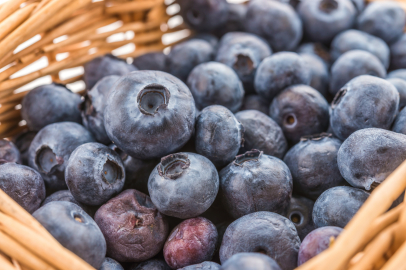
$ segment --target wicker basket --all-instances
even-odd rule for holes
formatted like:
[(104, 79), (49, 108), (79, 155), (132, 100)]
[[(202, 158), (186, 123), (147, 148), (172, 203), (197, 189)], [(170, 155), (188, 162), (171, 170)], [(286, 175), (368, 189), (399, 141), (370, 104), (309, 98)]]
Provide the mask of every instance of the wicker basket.
[[(64, 70), (77, 68), (96, 57), (126, 47), (131, 50), (117, 55), (130, 61), (134, 57), (150, 51), (159, 51), (172, 44), (162, 42), (163, 35), (181, 31), (184, 38), (191, 34), (183, 24), (172, 26), (171, 18), (178, 15), (178, 9), (171, 3), (175, 0), (110, 0), (106, 1), (78, 0), (10, 0), (0, 5), (0, 138), (13, 136), (25, 130), (26, 126), (20, 115), (21, 101), (28, 90), (45, 82), (56, 81), (80, 92), (85, 91), (81, 73), (71, 78), (62, 78)], [(345, 230), (329, 249), (300, 267), (299, 270), (384, 269), (406, 269), (406, 208), (403, 203), (391, 210), (387, 211), (395, 199), (399, 197), (406, 188), (406, 161), (382, 184), (373, 191), (370, 197)], [(0, 270), (70, 270), (93, 269), (90, 265), (60, 245), (31, 215), (0, 190)], [(406, 0), (396, 0), (406, 5)], [(40, 69), (32, 70), (37, 65)], [(41, 66), (39, 60), (46, 65)]]

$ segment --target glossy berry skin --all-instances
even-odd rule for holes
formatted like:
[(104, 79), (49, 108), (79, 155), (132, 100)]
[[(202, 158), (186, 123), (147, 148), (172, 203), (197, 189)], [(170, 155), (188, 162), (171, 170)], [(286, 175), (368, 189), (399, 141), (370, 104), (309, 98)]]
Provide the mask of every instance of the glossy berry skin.
[(299, 17), (291, 6), (277, 1), (259, 0), (249, 1), (245, 22), (246, 31), (261, 36), (266, 40), (267, 40), (273, 50), (277, 51), (288, 50), (293, 50), (299, 43), (302, 37), (302, 23)]
[(399, 101), (399, 94), (395, 87), (386, 80), (367, 75), (356, 77), (345, 85), (336, 96), (332, 103), (330, 115), (330, 124), (334, 133), (339, 139), (344, 140), (354, 132), (360, 129), (374, 127), (378, 128), (389, 129), (395, 118), (398, 111)]
[(245, 92), (252, 92), (254, 84), (255, 73), (262, 60), (272, 54), (272, 50), (265, 40), (253, 34), (238, 32), (231, 32), (224, 35), (220, 41), (220, 42), (216, 57), (216, 61), (224, 64), (234, 69), (244, 86)]
[(325, 190), (336, 186), (345, 185), (346, 183), (344, 179), (341, 175), (337, 163), (337, 154), (342, 144), (340, 140), (333, 138), (331, 134), (324, 133), (319, 135), (314, 135), (302, 138), (300, 142), (293, 146), (284, 157), (284, 161), (287, 165), (292, 173), (294, 190), (297, 193), (307, 197), (315, 201)]
[(314, 257), (330, 247), (331, 241), (338, 237), (344, 229), (338, 227), (332, 226), (327, 226), (316, 229), (307, 235), (300, 246), (298, 258), (298, 264), (299, 266), (303, 264)]
[(386, 70), (389, 66), (390, 56), (390, 51), (388, 45), (382, 39), (361, 31), (353, 29), (347, 30), (337, 35), (334, 39), (331, 44), (331, 56), (335, 62), (340, 56), (349, 51), (354, 50), (360, 50), (367, 51), (376, 56), (382, 63)]
[(300, 55), (306, 63), (308, 68), (310, 69), (311, 77), (310, 86), (322, 94), (326, 99), (330, 97), (329, 92), (329, 70), (327, 64), (321, 58), (316, 55), (302, 53)]
[(116, 261), (110, 258), (106, 257), (103, 262), (103, 263), (99, 269), (97, 270), (124, 270), (124, 268)]
[(63, 201), (56, 202), (51, 202), (43, 206), (33, 213), (33, 217), (38, 220), (39, 223), (63, 246), (74, 253), (92, 266), (97, 269), (101, 266), (105, 258), (106, 252), (106, 242), (101, 231), (93, 219), (81, 208), (75, 204)]
[(275, 121), (268, 116), (256, 110), (246, 110), (239, 112), (235, 115), (237, 119), (244, 127), (244, 147), (240, 148), (240, 153), (243, 153), (252, 149), (257, 149), (264, 152), (264, 154), (277, 157), (278, 158), (283, 158), (288, 148), (287, 143), (282, 130)]
[(352, 50), (345, 53), (338, 58), (333, 65), (331, 69), (330, 90), (331, 95), (336, 95), (341, 88), (347, 83), (354, 78), (361, 75), (368, 75), (375, 76), (381, 78), (386, 78), (386, 69), (378, 58), (372, 54), (366, 51), (358, 50)]
[(241, 111), (246, 110), (256, 110), (261, 112), (265, 114), (268, 114), (269, 112), (269, 107), (270, 103), (260, 96), (258, 95), (248, 95), (244, 97), (243, 103), (240, 109)]
[(108, 146), (113, 150), (119, 154), (124, 166), (125, 170), (125, 181), (124, 185), (123, 190), (130, 189), (135, 189), (149, 195), (148, 188), (148, 180), (150, 175), (152, 171), (159, 162), (159, 159), (143, 160), (137, 159), (130, 156), (126, 153), (113, 144)]
[(344, 141), (338, 153), (338, 166), (342, 175), (352, 186), (368, 190), (381, 183), (406, 159), (406, 135), (372, 127), (367, 129), (363, 129), (353, 133), (349, 138)]
[(112, 55), (107, 55), (96, 58), (84, 65), (84, 80), (87, 89), (92, 89), (97, 82), (103, 78), (107, 76), (113, 75), (122, 76), (137, 70), (137, 68), (132, 65), (126, 63), (126, 61), (118, 58)]
[(294, 226), (288, 219), (275, 213), (262, 211), (249, 214), (242, 217), (231, 223), (225, 232), (220, 250), (220, 258), (222, 265), (235, 254), (243, 252), (258, 252), (267, 255), (276, 261), (282, 269), (291, 270), (295, 268), (300, 243), (300, 239)]
[(304, 43), (299, 46), (296, 51), (299, 55), (308, 54), (315, 55), (321, 58), (329, 68), (331, 61), (331, 57), (329, 49), (324, 45), (322, 43), (316, 42), (317, 43), (307, 42), (309, 43)]
[(329, 106), (326, 100), (319, 92), (307, 85), (296, 85), (287, 88), (283, 91), (275, 98), (273, 100), (270, 107), (270, 117), (275, 120), (282, 129), (286, 138), (289, 142), (294, 144), (300, 141), (300, 138), (304, 136), (320, 133), (325, 131), (328, 129), (329, 119)]
[(166, 72), (167, 70), (167, 55), (162, 52), (151, 52), (139, 56), (135, 58), (134, 59), (132, 64), (139, 70), (151, 70), (162, 71)]
[(43, 206), (48, 203), (55, 201), (64, 201), (73, 203), (81, 207), (89, 216), (93, 217), (96, 211), (95, 207), (90, 206), (79, 202), (74, 198), (69, 190), (61, 190), (52, 194), (45, 198), (42, 203), (41, 206)]
[(232, 161), (238, 153), (239, 149), (244, 142), (244, 129), (240, 122), (235, 117), (232, 112), (223, 106), (213, 105), (202, 110), (196, 121), (195, 143), (197, 153), (206, 157), (217, 167), (221, 167), (226, 165)]
[(31, 144), (29, 150), (29, 166), (38, 171), (44, 179), (47, 188), (51, 191), (56, 191), (64, 189), (68, 189), (65, 182), (65, 170), (71, 153), (79, 146), (85, 143), (94, 142), (94, 139), (90, 132), (88, 131), (82, 126), (76, 123), (68, 122), (50, 124), (38, 132)]
[(304, 36), (309, 40), (315, 42), (320, 42), (328, 45), (334, 37), (339, 33), (352, 27), (355, 21), (357, 11), (350, 0), (302, 0), (298, 7), (298, 13), (302, 20), (304, 31)]
[(292, 196), (287, 216), (294, 225), (296, 229), (301, 240), (303, 240), (308, 233), (315, 229), (315, 226), (312, 219), (312, 215), (314, 203), (315, 202), (305, 197), (299, 196)]
[(160, 162), (151, 173), (148, 183), (148, 188), (152, 201), (159, 211), (166, 215), (184, 219), (195, 217), (206, 211), (214, 201), (218, 192), (219, 186), (219, 177), (216, 168), (210, 160), (203, 156), (192, 153), (176, 153), (162, 158)]
[(406, 136), (406, 110), (404, 109), (402, 109), (397, 116), (392, 127), (392, 131), (399, 133), (405, 134)]
[(239, 32), (244, 31), (245, 27), (245, 18), (247, 11), (247, 5), (243, 4), (240, 4), (228, 3), (228, 8), (227, 19), (224, 25), (216, 29), (214, 32), (215, 35), (220, 37), (230, 32)]
[(165, 260), (172, 269), (177, 269), (191, 265), (200, 263), (211, 260), (213, 255), (218, 235), (217, 230), (213, 223), (207, 219), (200, 217), (189, 219), (182, 222), (172, 230), (165, 244), (163, 252)]
[(259, 253), (249, 252), (244, 252), (235, 254), (222, 265), (221, 270), (281, 270), (277, 262), (268, 256)]
[(79, 108), (81, 101), (81, 97), (67, 89), (64, 85), (52, 84), (40, 86), (30, 91), (23, 99), (22, 103), (21, 116), (27, 123), (29, 130), (38, 131), (50, 124), (54, 123), (67, 121), (81, 123), (81, 118)]
[(292, 194), (293, 184), (292, 177), (288, 167), (280, 159), (263, 154), (263, 152), (257, 150), (253, 150), (237, 157), (234, 161), (219, 172), (220, 180), (221, 192), (223, 203), (230, 215), (235, 219), (254, 212), (263, 211), (274, 212), (285, 216), (288, 210)]
[(224, 64), (216, 62), (207, 62), (199, 65), (194, 68), (188, 77), (187, 84), (194, 98), (198, 110), (201, 110), (210, 105), (221, 105), (227, 108), (233, 112), (237, 112), (241, 106), (244, 95), (244, 89), (242, 84), (234, 70)]
[(202, 63), (212, 61), (215, 55), (215, 51), (212, 45), (208, 42), (204, 40), (200, 39), (192, 39), (180, 43), (174, 46), (168, 55), (167, 62), (168, 72), (181, 80), (185, 82), (193, 68)]
[(41, 203), (45, 198), (45, 186), (44, 181), (40, 174), (32, 168), (14, 163), (6, 163), (1, 165), (0, 166), (0, 189), (3, 191), (27, 211), (30, 213), (32, 213), (40, 207)]
[(89, 205), (101, 205), (120, 192), (123, 188), (125, 180), (125, 171), (124, 166), (119, 155), (108, 147), (99, 143), (87, 143), (78, 147), (72, 152), (65, 170), (65, 181), (74, 198), (80, 202)]
[(27, 131), (20, 134), (13, 138), (13, 141), (15, 145), (18, 149), (20, 153), (22, 163), (20, 164), (28, 165), (28, 155), (29, 155), (28, 151), (32, 141), (35, 137), (37, 133), (38, 132), (31, 131)]
[(165, 217), (161, 215), (148, 196), (134, 189), (130, 189), (124, 191), (117, 196), (111, 199), (99, 208), (95, 215), (95, 221), (100, 228), (107, 242), (107, 255), (116, 260), (122, 262), (141, 262), (151, 258), (157, 254), (162, 248), (168, 233), (168, 225)]
[(122, 77), (111, 91), (106, 104), (104, 115), (104, 122), (107, 134), (112, 141), (121, 149), (133, 157), (139, 159), (151, 159), (161, 157), (178, 150), (190, 139), (194, 128), (196, 110), (193, 98), (189, 90), (186, 85), (176, 78), (166, 73), (158, 71), (137, 71)]
[(399, 110), (402, 110), (406, 105), (406, 80), (401, 79), (397, 78), (388, 78), (387, 81), (394, 85), (399, 93), (399, 98), (400, 96), (399, 103)]
[(1, 139), (0, 140), (0, 164), (6, 163), (8, 162), (13, 163), (17, 163), (21, 164), (22, 162), (21, 155), (18, 148), (16, 146), (13, 142)]
[(187, 266), (179, 269), (180, 270), (220, 270), (221, 268), (222, 267), (218, 264), (214, 262), (209, 261), (205, 261), (205, 262), (197, 264)]
[(300, 84), (309, 85), (311, 81), (311, 73), (304, 59), (296, 53), (290, 52), (280, 52), (268, 57), (262, 61), (255, 76), (255, 89), (258, 94), (270, 102), (275, 97), (286, 88), (293, 85)]
[(390, 46), (391, 62), (391, 69), (402, 69), (406, 68), (406, 48), (405, 50), (406, 42), (406, 34), (403, 34), (399, 39)]
[(344, 228), (357, 212), (368, 198), (370, 194), (363, 190), (346, 186), (340, 186), (329, 189), (322, 194), (316, 201), (313, 208), (313, 221), (316, 227), (335, 226), (342, 228)]
[(382, 2), (375, 2), (368, 5), (364, 10), (358, 17), (357, 22), (357, 28), (362, 31), (378, 37), (382, 39), (389, 44), (396, 41), (403, 33), (404, 25), (405, 27), (406, 17), (405, 12), (399, 3), (391, 1), (384, 1)]
[(169, 270), (171, 269), (164, 260), (158, 259), (150, 259), (152, 260), (145, 261), (139, 264), (134, 264), (127, 270)]
[(84, 126), (92, 133), (96, 140), (104, 144), (107, 144), (111, 142), (106, 132), (104, 124), (104, 116), (105, 102), (107, 98), (110, 91), (113, 87), (120, 77), (116, 75), (111, 75), (103, 78), (95, 84), (93, 88), (86, 93), (84, 102), (81, 105), (81, 114)]
[(188, 25), (193, 29), (202, 32), (209, 32), (214, 30), (219, 27), (223, 26), (226, 22), (229, 7), (226, 0), (216, 0), (212, 1), (208, 0), (197, 0), (193, 1), (185, 0), (177, 0), (177, 2), (180, 6), (181, 10), (181, 15), (184, 19), (187, 25)]
[(397, 69), (392, 71), (387, 74), (387, 78), (399, 78), (405, 80), (406, 80), (406, 69)]

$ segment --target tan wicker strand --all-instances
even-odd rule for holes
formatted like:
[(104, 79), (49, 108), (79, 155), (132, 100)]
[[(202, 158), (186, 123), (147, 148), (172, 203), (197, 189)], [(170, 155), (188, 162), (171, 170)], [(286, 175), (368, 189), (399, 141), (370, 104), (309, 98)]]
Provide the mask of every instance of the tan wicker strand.
[[(93, 270), (93, 268), (84, 261), (66, 249), (61, 246), (58, 242), (43, 238), (32, 230), (19, 222), (0, 212), (0, 230), (2, 231), (25, 247), (33, 253), (40, 257), (45, 261), (54, 266), (58, 269), (63, 270), (79, 269), (88, 270)], [(49, 254), (54, 254), (54, 256), (49, 256)]]
[(388, 261), (382, 268), (382, 270), (401, 270), (406, 269), (405, 261), (406, 255), (406, 241)]
[(28, 18), (33, 11), (38, 5), (38, 3), (32, 3), (17, 11), (0, 23), (0, 40), (2, 39), (9, 34), (14, 30), (23, 22)]
[(20, 110), (10, 110), (3, 114), (0, 114), (0, 122), (5, 121), (9, 121), (17, 119), (21, 119), (21, 114)]
[(0, 254), (0, 265), (2, 270), (17, 270), (8, 258), (7, 258), (2, 254)]
[(126, 12), (136, 12), (143, 11), (151, 9), (158, 4), (160, 4), (164, 1), (160, 0), (145, 0), (143, 1), (135, 1), (129, 2), (119, 5), (115, 5), (106, 8), (106, 13), (111, 14), (121, 13)]
[(2, 21), (19, 9), (20, 5), (26, 0), (10, 0), (3, 4), (0, 10), (0, 21)]

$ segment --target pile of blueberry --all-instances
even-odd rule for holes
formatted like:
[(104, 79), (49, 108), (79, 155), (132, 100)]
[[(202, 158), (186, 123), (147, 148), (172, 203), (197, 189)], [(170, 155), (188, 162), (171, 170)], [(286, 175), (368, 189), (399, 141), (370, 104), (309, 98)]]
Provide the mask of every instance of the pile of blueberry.
[[(406, 159), (406, 62), (405, 12), (398, 3), (390, 1), (366, 3), (362, 0), (253, 0), (245, 4), (231, 4), (223, 0), (178, 0), (184, 20), (198, 34), (172, 47), (169, 53), (149, 53), (134, 59), (132, 65), (109, 54), (86, 64), (84, 78), (88, 90), (83, 98), (59, 84), (44, 85), (30, 91), (23, 100), (21, 113), (30, 130), (9, 141), (0, 140), (0, 188), (34, 216), (60, 243), (97, 269), (109, 270), (150, 270), (155, 269), (292, 270), (329, 247), (331, 239), (338, 235), (367, 199), (371, 191)], [(392, 206), (401, 203), (402, 196)]]

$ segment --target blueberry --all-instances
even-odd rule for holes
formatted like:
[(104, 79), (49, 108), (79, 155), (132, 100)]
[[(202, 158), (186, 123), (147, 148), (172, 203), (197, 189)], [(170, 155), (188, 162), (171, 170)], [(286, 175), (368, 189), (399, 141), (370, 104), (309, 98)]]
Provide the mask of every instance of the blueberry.
[(208, 42), (214, 49), (216, 51), (218, 47), (219, 43), (219, 39), (215, 36), (213, 34), (205, 33), (197, 33), (190, 38), (193, 39), (200, 39)]
[(59, 243), (66, 248), (71, 251), (97, 269), (101, 266), (105, 258), (106, 252), (106, 242), (101, 231), (93, 219), (76, 204), (64, 201), (54, 201), (43, 206), (33, 213), (34, 218), (36, 218)]
[(224, 25), (215, 29), (214, 33), (218, 36), (222, 36), (230, 32), (243, 31), (244, 31), (245, 27), (245, 18), (247, 11), (247, 5), (243, 4), (238, 4), (228, 3), (228, 8), (227, 19)]
[(244, 128), (227, 108), (217, 105), (211, 105), (213, 106), (206, 107), (199, 115), (196, 121), (196, 132), (195, 139), (197, 153), (206, 157), (211, 161), (212, 161), (215, 166), (220, 167), (224, 166), (232, 161), (238, 153), (239, 150), (244, 141)]
[(283, 91), (275, 98), (273, 100), (270, 107), (270, 115), (282, 129), (286, 138), (289, 142), (294, 144), (300, 141), (300, 137), (324, 132), (328, 129), (329, 121), (329, 106), (326, 100), (319, 92), (307, 85), (296, 85), (287, 88)]
[(168, 71), (173, 75), (185, 82), (193, 68), (202, 63), (208, 62), (214, 59), (215, 51), (213, 47), (209, 42), (201, 39), (192, 39), (187, 41), (182, 42), (174, 46), (173, 47), (168, 56)]
[(373, 127), (389, 129), (397, 114), (399, 103), (399, 94), (395, 87), (389, 82), (383, 79), (367, 75), (356, 77), (347, 83), (337, 94), (332, 103), (330, 117), (330, 123), (335, 135), (340, 139), (344, 140), (354, 132), (361, 129)]
[(135, 265), (135, 264), (127, 270), (170, 270), (170, 268), (164, 260), (158, 259), (152, 259), (141, 263), (136, 266)]
[(315, 200), (326, 190), (336, 186), (345, 185), (346, 183), (340, 173), (337, 163), (337, 153), (342, 143), (339, 139), (333, 138), (331, 134), (324, 133), (301, 138), (301, 141), (291, 148), (285, 156), (284, 161), (291, 171), (293, 179), (294, 192)]
[(81, 103), (81, 99), (79, 95), (72, 92), (62, 85), (55, 84), (46, 85), (40, 86), (32, 90), (23, 98), (22, 103), (21, 116), (27, 123), (30, 130), (37, 131), (50, 124), (54, 123), (67, 121), (81, 123), (81, 118), (79, 108), (79, 104)]
[(1, 165), (0, 166), (0, 188), (14, 200), (23, 208), (30, 213), (32, 213), (40, 207), (41, 203), (45, 198), (45, 186), (44, 181), (40, 174), (32, 168), (14, 163), (6, 163)]
[(296, 229), (301, 240), (303, 240), (308, 233), (315, 229), (315, 226), (312, 219), (312, 214), (314, 203), (315, 202), (305, 197), (299, 196), (292, 196), (287, 216), (294, 225)]
[(107, 144), (111, 142), (106, 132), (104, 124), (104, 112), (106, 100), (110, 91), (113, 87), (120, 77), (116, 75), (111, 75), (103, 78), (95, 84), (93, 88), (86, 93), (84, 101), (81, 106), (81, 113), (84, 126), (93, 134), (97, 141), (102, 143)]
[(383, 40), (379, 38), (364, 32), (357, 30), (352, 29), (343, 32), (337, 35), (332, 42), (331, 47), (331, 56), (335, 62), (340, 56), (349, 51), (354, 50), (361, 50), (369, 52), (377, 57), (382, 63), (386, 70), (389, 66), (390, 56), (390, 51), (388, 46)]
[(258, 95), (248, 95), (244, 97), (243, 103), (240, 109), (241, 111), (246, 110), (257, 110), (265, 114), (267, 114), (269, 113), (269, 109), (270, 103), (260, 96)]
[(270, 102), (275, 97), (284, 89), (292, 85), (301, 84), (309, 85), (311, 81), (311, 73), (305, 60), (297, 54), (292, 52), (280, 52), (264, 59), (258, 68), (255, 78), (255, 89), (258, 94), (266, 99)]
[(277, 262), (268, 256), (258, 253), (246, 252), (242, 252), (244, 253), (239, 253), (235, 254), (230, 258), (222, 265), (221, 270), (259, 270), (257, 269), (266, 270), (281, 270)]
[(402, 109), (397, 116), (392, 127), (392, 131), (399, 133), (405, 134), (406, 136), (406, 110), (404, 109)]
[(172, 230), (165, 244), (163, 252), (164, 254), (165, 260), (172, 269), (177, 269), (191, 265), (198, 264), (211, 259), (213, 255), (218, 235), (216, 228), (213, 223), (206, 219), (201, 217), (189, 219), (184, 221)]
[(193, 265), (190, 265), (183, 268), (178, 269), (180, 270), (220, 270), (221, 266), (215, 262), (205, 261), (205, 262)]
[(372, 128), (363, 129), (353, 133), (349, 138), (344, 141), (338, 153), (338, 166), (342, 175), (352, 186), (368, 190), (381, 183), (406, 159), (406, 137), (405, 135), (381, 129)]
[(167, 55), (162, 52), (150, 52), (137, 57), (133, 59), (133, 65), (139, 70), (148, 70), (163, 71), (167, 71)]
[(149, 195), (148, 188), (148, 180), (150, 175), (152, 171), (159, 162), (159, 159), (143, 160), (137, 159), (130, 156), (126, 153), (113, 144), (108, 146), (119, 154), (124, 166), (125, 170), (125, 181), (124, 185), (123, 190), (130, 189), (135, 189)]
[(341, 228), (332, 226), (325, 226), (327, 227), (322, 227), (315, 230), (308, 234), (303, 241), (301, 245), (299, 250), (298, 261), (299, 266), (311, 259), (325, 250), (330, 247), (335, 238), (343, 231)]
[(256, 110), (247, 110), (239, 112), (235, 115), (237, 119), (244, 127), (244, 147), (240, 148), (240, 153), (243, 153), (252, 149), (258, 149), (267, 155), (274, 156), (278, 158), (283, 158), (288, 148), (287, 143), (282, 130), (275, 121), (268, 116)]
[(331, 58), (331, 56), (329, 50), (326, 46), (321, 43), (312, 43), (308, 42), (310, 43), (304, 43), (298, 47), (299, 48), (295, 51), (301, 55), (306, 54), (316, 55), (322, 59), (328, 67), (330, 66)]
[(118, 58), (112, 55), (107, 55), (96, 58), (84, 65), (84, 80), (87, 89), (92, 89), (97, 82), (103, 78), (107, 76), (112, 75), (122, 76), (134, 71), (138, 69), (132, 65), (126, 63), (126, 61)]
[(27, 131), (20, 134), (13, 138), (14, 143), (15, 145), (18, 149), (20, 153), (21, 157), (22, 164), (27, 165), (28, 165), (28, 159), (29, 151), (28, 151), (32, 141), (35, 137), (37, 133), (38, 132), (31, 131)]
[(21, 155), (19, 150), (16, 145), (12, 142), (7, 140), (0, 139), (0, 164), (9, 162), (12, 163), (17, 163), (21, 164), (22, 162)]
[(227, 210), (231, 215), (235, 219), (254, 212), (263, 211), (268, 211), (277, 213), (282, 215), (286, 215), (289, 207), (293, 187), (292, 176), (287, 166), (280, 159), (266, 155), (263, 155), (263, 151), (253, 150), (242, 155), (237, 156), (235, 160), (219, 172), (222, 198), (225, 206)]
[(311, 41), (320, 42), (328, 45), (334, 37), (339, 33), (345, 30), (352, 28), (356, 18), (357, 12), (354, 6), (350, 0), (302, 0), (298, 7), (298, 13), (303, 22), (304, 34), (307, 39)]
[(98, 270), (124, 270), (124, 268), (116, 261), (110, 258), (106, 257), (103, 262), (101, 266)]
[(396, 2), (390, 1), (383, 1), (381, 2), (376, 2), (370, 3), (358, 17), (357, 22), (357, 28), (362, 31), (378, 37), (382, 39), (387, 43), (391, 43), (397, 40), (403, 33), (404, 28), (406, 20), (405, 12), (400, 4)]
[(330, 90), (331, 95), (336, 95), (341, 88), (347, 83), (354, 78), (361, 75), (368, 75), (375, 76), (381, 78), (386, 78), (386, 69), (378, 58), (374, 55), (366, 51), (360, 50), (352, 50), (343, 54), (336, 60), (331, 69)]
[(169, 74), (158, 71), (137, 71), (122, 77), (111, 91), (106, 104), (104, 115), (104, 122), (107, 134), (112, 141), (122, 150), (137, 159), (146, 159), (159, 158), (180, 149), (191, 137), (194, 127), (196, 110), (193, 98), (187, 86), (179, 80)]
[(65, 182), (65, 170), (71, 153), (80, 145), (94, 141), (94, 139), (89, 131), (79, 124), (70, 122), (63, 122), (49, 125), (39, 131), (32, 142), (29, 149), (29, 165), (40, 173), (44, 180), (47, 188), (52, 192), (64, 189), (68, 189)]
[(397, 69), (399, 70), (394, 70), (390, 72), (387, 74), (387, 78), (399, 78), (405, 80), (406, 80), (406, 69)]
[(370, 194), (360, 189), (346, 186), (339, 186), (327, 190), (318, 198), (313, 207), (313, 221), (316, 227), (335, 226), (342, 228), (344, 228), (357, 212), (368, 198)]
[(240, 32), (231, 32), (224, 35), (220, 41), (219, 48), (217, 52), (216, 61), (220, 62), (234, 69), (241, 81), (244, 85), (244, 89), (248, 92), (252, 92), (254, 81), (256, 71), (262, 60), (272, 54), (272, 51), (266, 41), (256, 35)]
[(267, 255), (276, 261), (282, 269), (291, 270), (295, 268), (297, 264), (296, 262), (300, 244), (300, 240), (294, 225), (286, 218), (275, 213), (262, 211), (249, 214), (242, 217), (233, 222), (227, 229), (224, 235), (220, 251), (220, 259), (223, 264), (235, 254), (245, 252), (258, 252)]
[(397, 78), (388, 78), (387, 81), (388, 81), (395, 86), (395, 87), (399, 93), (399, 98), (400, 96), (399, 103), (399, 110), (402, 110), (406, 105), (406, 80), (401, 79)]
[(125, 177), (125, 171), (124, 166), (119, 155), (108, 147), (99, 143), (87, 143), (78, 147), (72, 152), (65, 170), (65, 181), (74, 198), (80, 202), (89, 205), (101, 205), (121, 191), (124, 185)]
[(52, 194), (45, 198), (46, 199), (42, 202), (41, 206), (45, 206), (44, 205), (54, 201), (65, 201), (73, 203), (81, 207), (89, 216), (93, 217), (95, 213), (95, 207), (87, 205), (84, 204), (79, 202), (74, 198), (69, 190), (61, 190)]
[(177, 0), (181, 8), (181, 14), (187, 24), (193, 29), (202, 32), (209, 32), (215, 29), (224, 25), (227, 19), (228, 5), (226, 0), (197, 0), (193, 1), (185, 0)]
[(221, 105), (227, 108), (233, 112), (236, 112), (241, 106), (244, 95), (244, 89), (238, 75), (231, 68), (224, 64), (216, 62), (208, 62), (199, 65), (194, 68), (188, 77), (187, 84), (195, 100), (197, 109), (201, 110), (210, 105)]
[(302, 23), (295, 11), (290, 5), (276, 1), (260, 0), (254, 0), (249, 2), (246, 17), (245, 27), (247, 31), (263, 37), (268, 41), (273, 50), (277, 51), (288, 50), (294, 50), (299, 43), (302, 37)]
[(306, 63), (308, 68), (310, 69), (311, 77), (310, 86), (320, 92), (326, 99), (330, 97), (329, 92), (329, 71), (328, 67), (325, 62), (321, 58), (316, 55), (304, 53), (300, 54), (300, 55)]
[(406, 44), (406, 34), (403, 34), (399, 39), (390, 46), (391, 62), (391, 69), (401, 69), (406, 68), (406, 48), (405, 50)]
[(219, 179), (217, 171), (214, 165), (206, 157), (192, 153), (176, 153), (162, 158), (161, 161), (152, 172), (149, 178), (148, 184), (148, 188), (152, 201), (159, 211), (166, 215), (184, 219), (198, 216), (208, 209), (215, 199), (219, 188)]
[(99, 208), (95, 215), (95, 221), (100, 228), (107, 242), (107, 255), (116, 260), (122, 262), (141, 262), (151, 258), (157, 254), (162, 248), (168, 233), (168, 224), (166, 220), (156, 208), (148, 196), (134, 189), (129, 189), (124, 191), (117, 196), (111, 199)]

